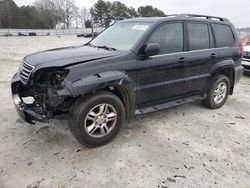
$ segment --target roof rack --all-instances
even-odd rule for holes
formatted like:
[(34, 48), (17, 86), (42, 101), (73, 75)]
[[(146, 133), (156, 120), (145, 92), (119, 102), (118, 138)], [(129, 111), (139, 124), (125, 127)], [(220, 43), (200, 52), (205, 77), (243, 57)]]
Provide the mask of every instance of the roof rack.
[(171, 15), (166, 15), (166, 17), (180, 17), (195, 18), (203, 18), (211, 20), (215, 19), (216, 20), (228, 22), (229, 20), (225, 18), (212, 16), (204, 15), (188, 14), (169, 14)]

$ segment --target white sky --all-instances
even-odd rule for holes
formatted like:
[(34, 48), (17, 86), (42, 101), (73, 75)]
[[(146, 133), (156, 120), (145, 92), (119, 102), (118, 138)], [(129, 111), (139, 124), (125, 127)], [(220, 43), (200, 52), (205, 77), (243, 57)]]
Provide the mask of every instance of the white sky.
[[(128, 6), (131, 6), (137, 8), (140, 6), (151, 5), (158, 8), (162, 10), (167, 14), (180, 13), (185, 13), (200, 14), (218, 16), (229, 18), (231, 22), (235, 24), (236, 27), (250, 27), (250, 15), (249, 17), (250, 9), (250, 0), (118, 0)], [(98, 0), (75, 0), (77, 5), (81, 7), (89, 8)], [(14, 0), (19, 5), (31, 5), (35, 0)]]

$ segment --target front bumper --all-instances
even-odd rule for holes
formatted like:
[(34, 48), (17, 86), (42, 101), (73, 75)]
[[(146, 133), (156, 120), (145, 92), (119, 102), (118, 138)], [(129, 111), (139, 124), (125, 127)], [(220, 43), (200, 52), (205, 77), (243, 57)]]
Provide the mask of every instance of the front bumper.
[(48, 118), (44, 115), (41, 114), (37, 112), (40, 109), (35, 106), (31, 104), (25, 104), (20, 98), (17, 94), (15, 95), (13, 95), (13, 99), (16, 110), (19, 116), (27, 122), (31, 124), (34, 124), (34, 121), (44, 122), (44, 123), (48, 122)]
[(41, 107), (34, 103), (30, 104), (26, 104), (23, 100), (20, 94), (21, 91), (20, 91), (23, 86), (23, 84), (22, 84), (18, 73), (16, 73), (13, 77), (11, 83), (12, 96), (13, 100), (16, 110), (20, 117), (30, 124), (34, 124), (34, 121), (44, 122), (48, 122), (48, 118), (43, 114), (41, 112)]

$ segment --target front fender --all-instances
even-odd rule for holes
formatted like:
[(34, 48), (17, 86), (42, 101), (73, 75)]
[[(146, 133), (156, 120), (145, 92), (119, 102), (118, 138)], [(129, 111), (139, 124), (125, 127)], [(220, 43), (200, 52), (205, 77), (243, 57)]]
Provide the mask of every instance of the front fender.
[(99, 73), (97, 74), (93, 74), (82, 78), (76, 81), (71, 83), (71, 87), (73, 92), (74, 97), (82, 96), (90, 93), (96, 91), (108, 88), (111, 86), (118, 89), (121, 93), (123, 95), (124, 103), (129, 103), (130, 109), (130, 111), (133, 111), (135, 106), (135, 93), (134, 88), (135, 84), (124, 71), (108, 71), (106, 72)]

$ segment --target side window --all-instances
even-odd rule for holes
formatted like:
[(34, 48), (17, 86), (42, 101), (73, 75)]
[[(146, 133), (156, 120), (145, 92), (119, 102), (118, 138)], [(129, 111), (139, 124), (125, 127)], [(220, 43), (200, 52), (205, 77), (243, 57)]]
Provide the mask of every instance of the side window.
[(229, 47), (234, 41), (235, 40), (234, 37), (233, 33), (231, 29), (228, 25), (216, 24), (212, 24), (212, 25), (214, 32), (216, 40), (217, 47)]
[(210, 47), (210, 42), (208, 26), (207, 24), (193, 23), (189, 23), (187, 24), (188, 32), (189, 44), (190, 50), (194, 50), (207, 49)]
[(160, 47), (160, 54), (166, 54), (178, 52), (182, 52), (183, 50), (183, 43), (184, 45), (183, 36), (183, 28), (182, 23), (170, 23), (162, 25), (154, 32), (149, 41), (149, 43), (159, 43)]

